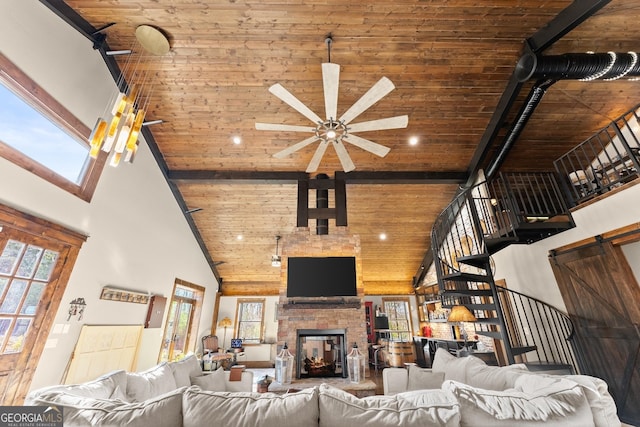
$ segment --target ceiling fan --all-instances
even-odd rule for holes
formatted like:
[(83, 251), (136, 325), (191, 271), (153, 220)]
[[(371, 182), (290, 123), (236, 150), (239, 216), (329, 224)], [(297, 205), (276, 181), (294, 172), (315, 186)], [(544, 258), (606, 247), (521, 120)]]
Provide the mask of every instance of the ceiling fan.
[(315, 172), (318, 168), (322, 158), (329, 144), (333, 145), (345, 173), (354, 170), (355, 166), (345, 147), (344, 141), (383, 158), (390, 150), (389, 148), (353, 134), (359, 132), (404, 128), (408, 125), (408, 116), (404, 115), (351, 124), (353, 120), (393, 90), (395, 86), (387, 77), (383, 77), (344, 113), (338, 119), (337, 111), (340, 65), (330, 62), (330, 48), (332, 41), (332, 37), (327, 37), (326, 41), (329, 52), (329, 62), (322, 64), (323, 87), (324, 93), (326, 119), (322, 119), (280, 84), (275, 84), (268, 88), (270, 92), (314, 123), (315, 127), (280, 124), (260, 123), (255, 124), (257, 130), (303, 132), (309, 132), (313, 135), (273, 155), (277, 158), (283, 158), (317, 141), (320, 143), (306, 170), (307, 173)]

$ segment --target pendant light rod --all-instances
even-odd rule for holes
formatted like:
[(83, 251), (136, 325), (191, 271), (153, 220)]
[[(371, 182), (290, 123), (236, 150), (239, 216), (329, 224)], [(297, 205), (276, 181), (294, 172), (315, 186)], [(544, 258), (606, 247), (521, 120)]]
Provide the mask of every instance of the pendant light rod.
[(333, 42), (333, 41), (331, 33), (329, 33), (326, 37), (325, 42), (327, 46), (328, 56), (328, 62), (331, 63), (331, 46)]

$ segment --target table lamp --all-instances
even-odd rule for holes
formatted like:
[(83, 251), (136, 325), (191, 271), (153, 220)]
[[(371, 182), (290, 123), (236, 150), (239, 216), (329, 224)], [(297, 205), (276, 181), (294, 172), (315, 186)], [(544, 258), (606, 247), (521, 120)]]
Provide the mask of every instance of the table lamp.
[(466, 306), (461, 305), (457, 305), (452, 307), (451, 311), (447, 319), (448, 322), (456, 323), (456, 339), (460, 339), (460, 335), (462, 335), (464, 340), (464, 349), (467, 350), (467, 336), (464, 331), (463, 322), (474, 322), (478, 320), (474, 315)]
[(226, 345), (225, 347), (227, 328), (232, 325), (232, 320), (228, 317), (224, 317), (218, 324), (219, 327), (223, 327), (224, 329), (223, 347), (226, 352)]

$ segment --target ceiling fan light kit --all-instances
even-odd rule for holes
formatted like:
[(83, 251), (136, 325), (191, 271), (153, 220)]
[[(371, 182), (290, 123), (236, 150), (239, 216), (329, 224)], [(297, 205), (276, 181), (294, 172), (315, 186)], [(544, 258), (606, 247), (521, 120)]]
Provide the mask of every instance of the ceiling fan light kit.
[[(320, 142), (306, 170), (307, 173), (316, 172), (329, 144), (333, 146), (344, 171), (348, 172), (354, 170), (355, 166), (345, 147), (345, 142), (349, 143), (380, 157), (386, 156), (390, 149), (382, 145), (352, 134), (356, 132), (377, 131), (391, 129), (406, 128), (408, 124), (408, 115), (399, 116), (351, 124), (353, 120), (392, 91), (395, 87), (388, 78), (383, 77), (375, 84), (338, 119), (337, 114), (340, 65), (329, 62), (322, 64), (323, 85), (325, 106), (325, 119), (321, 118), (280, 84), (273, 84), (268, 91), (314, 123), (315, 127), (282, 124), (262, 123), (257, 122), (255, 126), (257, 130), (297, 132), (312, 132), (314, 135), (274, 154), (275, 158), (283, 158), (316, 142)], [(329, 36), (325, 41), (328, 47), (330, 62), (330, 49), (333, 39)]]

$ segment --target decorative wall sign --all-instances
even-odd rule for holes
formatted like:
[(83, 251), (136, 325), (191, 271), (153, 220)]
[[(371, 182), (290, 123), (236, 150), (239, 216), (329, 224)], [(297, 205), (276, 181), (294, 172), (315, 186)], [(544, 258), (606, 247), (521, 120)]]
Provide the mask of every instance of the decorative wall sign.
[(100, 299), (114, 301), (126, 302), (143, 304), (147, 304), (149, 301), (150, 295), (146, 293), (115, 288), (106, 286), (108, 287), (103, 287)]

